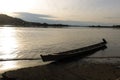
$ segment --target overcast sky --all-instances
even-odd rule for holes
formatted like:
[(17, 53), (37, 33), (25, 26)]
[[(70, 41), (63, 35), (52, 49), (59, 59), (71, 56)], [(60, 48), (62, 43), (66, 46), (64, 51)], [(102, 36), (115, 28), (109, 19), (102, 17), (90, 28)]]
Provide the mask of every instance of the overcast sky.
[(39, 21), (46, 22), (54, 22), (52, 23), (58, 22), (60, 21), (61, 23), (64, 22), (71, 24), (103, 24), (107, 25), (118, 24), (120, 23), (120, 0), (0, 0), (0, 12), (3, 13), (9, 14), (12, 13), (12, 15), (16, 16), (21, 18), (25, 20), (34, 21), (41, 22)]

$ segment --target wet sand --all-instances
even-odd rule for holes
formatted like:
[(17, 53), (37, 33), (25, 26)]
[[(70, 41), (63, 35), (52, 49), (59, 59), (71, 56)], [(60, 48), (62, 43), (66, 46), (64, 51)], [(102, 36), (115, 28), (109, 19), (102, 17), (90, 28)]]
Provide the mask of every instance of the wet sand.
[(120, 80), (120, 63), (115, 64), (107, 63), (94, 63), (86, 62), (76, 61), (74, 62), (63, 62), (51, 63), (46, 65), (33, 67), (27, 68), (25, 68), (17, 70), (6, 72), (6, 75), (9, 77), (15, 78), (19, 80)]

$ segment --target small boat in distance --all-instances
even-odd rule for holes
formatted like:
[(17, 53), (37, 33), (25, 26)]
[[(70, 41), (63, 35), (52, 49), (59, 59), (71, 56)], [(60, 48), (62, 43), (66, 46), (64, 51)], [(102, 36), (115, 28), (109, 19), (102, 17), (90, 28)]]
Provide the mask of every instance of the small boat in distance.
[(83, 56), (84, 58), (86, 54), (87, 56), (93, 52), (103, 49), (106, 47), (107, 42), (104, 38), (103, 41), (99, 43), (85, 47), (77, 49), (67, 51), (58, 53), (51, 54), (45, 55), (40, 55), (42, 59), (44, 62), (47, 61), (58, 61), (64, 59), (71, 58), (76, 56), (80, 56), (82, 58)]

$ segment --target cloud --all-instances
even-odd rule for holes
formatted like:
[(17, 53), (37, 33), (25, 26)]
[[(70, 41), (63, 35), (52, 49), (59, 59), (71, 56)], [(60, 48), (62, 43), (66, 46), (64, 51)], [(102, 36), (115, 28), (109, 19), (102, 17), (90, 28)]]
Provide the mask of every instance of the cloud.
[(37, 14), (25, 12), (15, 12), (13, 13), (18, 15), (16, 17), (20, 18), (27, 21), (36, 22), (45, 22), (49, 17), (49, 19), (54, 18), (55, 18), (55, 17), (48, 15), (41, 14)]
[(43, 17), (50, 18), (54, 18), (54, 17), (49, 15), (37, 14), (26, 12), (14, 12), (14, 14), (18, 14), (22, 17), (31, 17), (29, 16), (36, 17)]

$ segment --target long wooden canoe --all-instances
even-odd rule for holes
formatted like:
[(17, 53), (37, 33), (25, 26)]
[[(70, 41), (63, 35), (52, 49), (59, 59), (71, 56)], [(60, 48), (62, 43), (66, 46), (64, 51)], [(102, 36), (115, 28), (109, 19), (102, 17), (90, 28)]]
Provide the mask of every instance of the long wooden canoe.
[(72, 57), (79, 56), (84, 57), (82, 56), (88, 55), (92, 52), (103, 49), (105, 47), (106, 47), (107, 42), (104, 38), (103, 41), (99, 43), (85, 47), (77, 49), (67, 51), (58, 53), (51, 54), (45, 55), (40, 55), (43, 61), (58, 61), (64, 59), (71, 58)]

